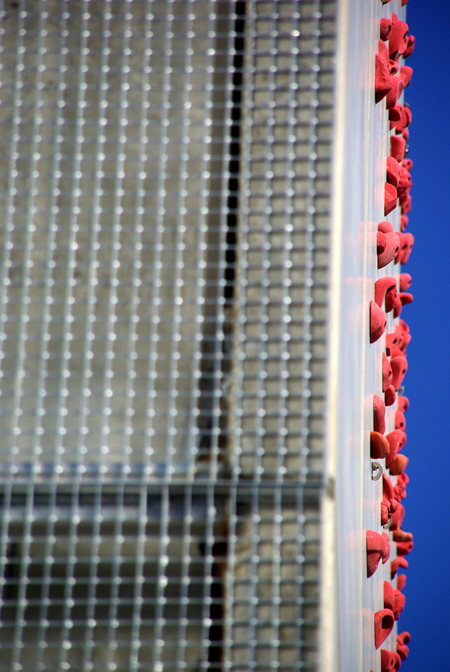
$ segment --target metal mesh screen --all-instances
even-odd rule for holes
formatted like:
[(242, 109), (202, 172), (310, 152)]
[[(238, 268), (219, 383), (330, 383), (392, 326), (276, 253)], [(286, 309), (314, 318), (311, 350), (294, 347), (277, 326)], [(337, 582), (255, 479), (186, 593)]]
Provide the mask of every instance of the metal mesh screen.
[(0, 300), (1, 582), (0, 670), (223, 670), (316, 669), (326, 342), (330, 147), (333, 107), (335, 3), (330, 0), (171, 0), (9, 0), (2, 5), (0, 34), (1, 272)]

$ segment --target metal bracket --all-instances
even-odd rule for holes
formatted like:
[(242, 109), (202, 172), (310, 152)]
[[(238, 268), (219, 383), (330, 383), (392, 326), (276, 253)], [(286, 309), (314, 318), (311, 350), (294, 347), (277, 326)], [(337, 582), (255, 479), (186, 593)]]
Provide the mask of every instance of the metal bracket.
[(372, 462), (372, 473), (371, 477), (373, 481), (376, 481), (380, 479), (383, 473), (383, 468), (381, 464), (377, 462)]

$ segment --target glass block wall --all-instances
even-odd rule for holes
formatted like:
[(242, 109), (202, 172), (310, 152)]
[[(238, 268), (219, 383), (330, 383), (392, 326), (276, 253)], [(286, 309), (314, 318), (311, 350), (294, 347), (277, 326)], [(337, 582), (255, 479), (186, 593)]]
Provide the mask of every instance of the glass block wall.
[(4, 0), (1, 10), (0, 37), (0, 376), (0, 577), (1, 585), (0, 670), (125, 670), (130, 671), (317, 670), (319, 616), (320, 503), (323, 492), (324, 409), (326, 355), (331, 134), (333, 115), (335, 1), (326, 0)]

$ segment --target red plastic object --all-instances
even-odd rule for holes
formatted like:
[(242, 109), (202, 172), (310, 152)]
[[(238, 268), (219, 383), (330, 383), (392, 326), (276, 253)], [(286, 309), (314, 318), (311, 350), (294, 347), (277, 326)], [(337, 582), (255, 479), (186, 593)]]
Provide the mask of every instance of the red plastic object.
[(406, 357), (400, 355), (391, 357), (390, 364), (393, 376), (392, 377), (392, 383), (396, 391), (400, 389), (405, 375), (408, 368), (408, 363)]
[(389, 40), (389, 59), (397, 60), (399, 56), (405, 53), (409, 45), (408, 36), (409, 27), (404, 21), (395, 21), (396, 17), (393, 14), (392, 21), (392, 25)]
[[(401, 223), (401, 230), (403, 233), (406, 229), (409, 222), (409, 217), (408, 219), (407, 215), (401, 215), (400, 221)], [(397, 136), (390, 136), (393, 137), (399, 137)]]
[(415, 45), (415, 37), (411, 35), (408, 35), (407, 43), (407, 47), (403, 55), (404, 58), (407, 58), (413, 53)]
[(391, 563), (391, 580), (394, 578), (397, 572), (399, 567), (406, 568), (408, 567), (408, 562), (405, 557), (399, 556), (398, 557), (394, 559)]
[(377, 395), (373, 395), (373, 421), (374, 431), (384, 435), (385, 432), (385, 417), (386, 409), (384, 401)]
[(397, 347), (404, 353), (411, 339), (410, 332), (409, 328), (404, 321), (400, 319), (398, 323), (395, 328), (395, 332), (397, 336)]
[(385, 251), (386, 247), (386, 238), (385, 234), (379, 231), (377, 233), (377, 254), (378, 256), (382, 254)]
[(381, 337), (384, 332), (386, 328), (387, 323), (387, 319), (385, 314), (383, 310), (377, 305), (375, 301), (370, 301), (370, 343), (374, 343)]
[(386, 458), (389, 454), (390, 450), (390, 445), (386, 438), (382, 433), (375, 431), (370, 431), (370, 454), (372, 459), (382, 459)]
[(378, 227), (378, 231), (380, 231), (386, 234), (387, 233), (391, 233), (394, 231), (393, 226), (390, 222), (386, 220), (379, 223)]
[(404, 595), (398, 589), (394, 589), (394, 605), (392, 611), (393, 611), (395, 620), (398, 620), (405, 606), (406, 599)]
[(397, 476), (397, 483), (394, 487), (394, 492), (396, 498), (399, 502), (406, 497), (406, 486), (409, 482), (409, 478), (405, 472), (402, 473)]
[(404, 413), (408, 410), (409, 406), (409, 399), (405, 396), (402, 395), (398, 397), (398, 403), (397, 407), (400, 412)]
[(413, 296), (411, 293), (405, 292), (400, 292), (399, 296), (401, 301), (402, 305), (408, 305), (413, 302)]
[(396, 393), (395, 389), (393, 385), (389, 385), (385, 392), (385, 402), (386, 406), (390, 406), (394, 404), (396, 399)]
[(391, 184), (397, 189), (399, 184), (400, 170), (407, 170), (401, 166), (398, 161), (390, 156), (388, 156), (386, 160), (386, 171), (387, 181)]
[(398, 475), (404, 472), (409, 462), (409, 460), (406, 456), (398, 454), (393, 460), (390, 466), (390, 475)]
[(375, 648), (378, 649), (381, 645), (387, 638), (392, 631), (394, 626), (395, 622), (394, 616), (392, 611), (388, 609), (381, 609), (374, 614), (375, 638)]
[(391, 334), (386, 334), (386, 355), (389, 356), (391, 355), (393, 349), (397, 343), (397, 335), (394, 333), (389, 333)]
[(407, 578), (405, 574), (402, 574), (397, 576), (397, 589), (402, 591), (405, 586), (407, 581)]
[(380, 21), (380, 39), (384, 42), (386, 42), (389, 38), (389, 37), (391, 30), (392, 23), (390, 19), (386, 18), (382, 18)]
[(405, 141), (409, 138), (409, 133), (405, 134), (404, 135), (404, 131), (407, 130), (412, 120), (412, 116), (410, 108), (404, 105), (401, 120), (396, 124), (395, 128), (397, 134), (402, 135)]
[(400, 452), (406, 443), (407, 439), (407, 436), (405, 432), (401, 430), (392, 430), (386, 437), (390, 447), (389, 453), (386, 459), (386, 467), (389, 468), (397, 454)]
[(400, 77), (402, 80), (405, 89), (409, 85), (412, 77), (413, 71), (411, 67), (403, 65), (400, 69)]
[(389, 537), (371, 530), (366, 530), (366, 541), (367, 563), (367, 577), (372, 576), (375, 572), (381, 559), (384, 565), (388, 560), (390, 555), (390, 550)]
[(405, 416), (403, 412), (399, 410), (398, 409), (395, 413), (395, 429), (400, 429), (404, 431), (405, 431), (406, 425), (406, 420)]
[(399, 542), (403, 542), (412, 541), (413, 537), (412, 533), (404, 531), (403, 530), (399, 528), (400, 529), (393, 530), (393, 537), (394, 541)]
[(384, 277), (376, 280), (374, 287), (374, 300), (381, 309), (385, 303), (385, 311), (389, 312), (393, 310), (397, 294), (397, 279), (394, 277)]
[(399, 317), (402, 311), (402, 307), (413, 302), (413, 294), (405, 292), (400, 292), (396, 297), (394, 305), (394, 318)]
[[(378, 252), (378, 248), (377, 246), (378, 262), (378, 267), (379, 269), (383, 268), (396, 258), (399, 252), (400, 248), (400, 240), (399, 235), (395, 232), (390, 232), (386, 233), (382, 232), (378, 232), (378, 236), (384, 236), (384, 249), (380, 252)], [(378, 243), (378, 237), (377, 240)]]
[(392, 185), (386, 182), (385, 184), (384, 205), (384, 211), (386, 216), (396, 208), (397, 204), (397, 192), (396, 188)]
[(384, 608), (389, 609), (394, 612), (394, 602), (395, 596), (394, 589), (391, 583), (385, 580), (384, 583), (384, 590), (383, 594), (384, 600)]
[(399, 263), (403, 265), (408, 261), (412, 248), (414, 244), (414, 236), (410, 233), (402, 233), (404, 232), (398, 234), (400, 241), (400, 250), (396, 258), (395, 263)]
[[(400, 120), (402, 116), (403, 111), (403, 107), (398, 102), (394, 107), (389, 109), (389, 114), (388, 116), (390, 124), (390, 129), (391, 131)], [(395, 137), (397, 136), (392, 136)]]
[(401, 663), (400, 655), (396, 652), (390, 651), (386, 649), (381, 649), (381, 672), (396, 672), (400, 669)]
[(412, 159), (406, 158), (404, 158), (401, 163), (404, 168), (410, 172), (411, 171), (413, 167), (413, 163)]
[[(397, 509), (392, 513), (391, 519), (390, 530), (393, 531), (401, 530), (401, 526), (404, 518), (405, 512), (403, 505), (398, 503)], [(394, 493), (395, 495), (395, 488), (393, 488)]]
[(388, 49), (385, 43), (380, 38), (378, 46), (378, 52), (375, 57), (375, 102), (378, 103), (390, 92), (392, 85), (390, 70)]
[(411, 638), (410, 633), (405, 631), (397, 635), (396, 640), (396, 644), (397, 652), (401, 659), (402, 660), (406, 660), (409, 654), (409, 649), (407, 645), (410, 641)]
[(397, 512), (400, 505), (395, 498), (394, 488), (389, 478), (385, 474), (384, 473), (382, 477), (383, 481), (383, 494), (381, 504), (381, 518), (380, 516), (382, 526), (387, 525), (389, 518), (388, 519), (390, 513), (392, 517)]
[(386, 109), (389, 110), (393, 109), (397, 104), (402, 94), (403, 90), (403, 83), (401, 78), (397, 75), (391, 75), (391, 87), (390, 91), (386, 94)]
[[(391, 145), (391, 150), (390, 154), (392, 158), (393, 158), (399, 162), (404, 158), (404, 154), (406, 142), (403, 138), (395, 135), (391, 135), (390, 141)], [(402, 116), (403, 114), (403, 106), (402, 108)]]
[(386, 392), (389, 387), (392, 383), (393, 375), (392, 369), (389, 361), (386, 355), (383, 352), (382, 357), (382, 392)]
[(410, 288), (412, 281), (411, 275), (407, 273), (402, 273), (400, 274), (399, 283), (399, 288), (401, 292), (405, 292)]
[(400, 556), (404, 556), (408, 554), (413, 550), (414, 544), (412, 540), (408, 541), (402, 542), (397, 542), (397, 555)]
[[(399, 165), (398, 182), (398, 192), (399, 196), (407, 192), (411, 188), (413, 184), (410, 171), (403, 165)], [(402, 164), (406, 163), (403, 160)]]
[(401, 214), (407, 214), (411, 211), (412, 207), (412, 199), (409, 193), (403, 193), (399, 198), (400, 207), (401, 211)]

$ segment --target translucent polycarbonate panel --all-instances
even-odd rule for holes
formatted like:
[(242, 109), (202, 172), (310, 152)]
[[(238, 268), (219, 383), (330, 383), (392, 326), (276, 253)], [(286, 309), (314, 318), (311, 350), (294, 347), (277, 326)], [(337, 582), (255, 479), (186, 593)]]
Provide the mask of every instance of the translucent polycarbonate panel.
[(3, 192), (0, 325), (2, 338), (1, 433), (4, 458), (16, 464), (32, 463), (38, 471), (42, 464), (91, 463), (105, 466), (141, 463), (151, 470), (191, 471), (200, 445), (208, 442), (212, 429), (199, 415), (200, 390), (214, 398), (214, 413), (219, 413), (224, 314), (224, 290), (231, 93), (232, 31), (231, 4), (204, 0), (167, 2), (53, 1), (6, 3), (2, 14), (2, 102), (0, 120)]
[(234, 389), (236, 450), (233, 456), (233, 471), (257, 482), (265, 478), (300, 481), (320, 478), (322, 470), (324, 402), (328, 304), (330, 162), (333, 118), (334, 45), (334, 2), (259, 2), (252, 4), (246, 24), (243, 113), (242, 118), (242, 159), (240, 217), (236, 287), (237, 323), (237, 356), (233, 359), (236, 383)]
[(1, 8), (0, 51), (1, 256), (0, 261), (0, 583), (0, 670), (220, 671), (317, 669), (319, 610), (329, 273), (330, 183), (334, 97), (335, 2), (328, 0), (6, 0)]

